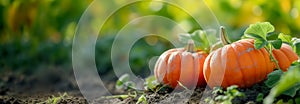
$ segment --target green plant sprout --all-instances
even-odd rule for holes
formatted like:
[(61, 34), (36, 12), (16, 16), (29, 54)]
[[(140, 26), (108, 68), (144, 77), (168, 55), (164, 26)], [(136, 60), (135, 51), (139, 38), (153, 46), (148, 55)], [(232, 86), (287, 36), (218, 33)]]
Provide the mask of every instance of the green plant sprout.
[(57, 97), (53, 95), (51, 96), (53, 97), (49, 97), (46, 101), (38, 103), (39, 104), (45, 104), (43, 103), (50, 104), (58, 104), (58, 102), (66, 98), (68, 95), (67, 93), (62, 93), (64, 94), (59, 94), (59, 96)]
[(127, 74), (125, 74), (123, 75), (117, 80), (116, 84), (115, 88), (116, 86), (116, 89), (122, 89), (126, 90), (130, 89), (134, 89), (135, 85), (136, 84), (131, 81), (129, 81), (129, 77), (131, 77)]
[(144, 84), (146, 90), (156, 91), (155, 90), (155, 89), (159, 84), (156, 79), (155, 76), (150, 76), (146, 78), (146, 80)]
[(259, 93), (256, 98), (256, 102), (262, 102), (264, 98), (264, 94), (263, 93)]
[(101, 98), (109, 99), (114, 98), (118, 98), (125, 99), (130, 97), (135, 98), (137, 97), (137, 92), (135, 91), (132, 93), (125, 94), (123, 95), (118, 95), (108, 96), (104, 96)]
[(213, 100), (218, 101), (222, 104), (231, 104), (233, 99), (237, 97), (241, 97), (245, 96), (245, 94), (241, 92), (239, 92), (237, 88), (239, 87), (235, 85), (233, 85), (229, 87), (228, 86), (225, 92), (222, 88), (223, 87), (215, 87), (213, 88), (213, 92), (211, 93), (216, 94), (220, 94), (222, 95), (218, 95), (216, 98), (215, 96), (215, 99)]
[(138, 104), (147, 104), (147, 101), (145, 95), (144, 94), (139, 97), (137, 102), (135, 103)]

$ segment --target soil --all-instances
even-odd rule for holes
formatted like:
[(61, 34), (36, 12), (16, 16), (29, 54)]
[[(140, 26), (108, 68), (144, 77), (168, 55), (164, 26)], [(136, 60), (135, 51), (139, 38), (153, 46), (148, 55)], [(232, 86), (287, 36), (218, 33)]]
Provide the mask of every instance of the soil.
[[(25, 75), (20, 72), (6, 72), (1, 74), (0, 81), (0, 104), (4, 104), (11, 103), (9, 104), (40, 103), (46, 103), (53, 100), (54, 98), (58, 98), (56, 103), (77, 103), (84, 104), (88, 103), (81, 94), (77, 86), (72, 70), (66, 70), (59, 68), (52, 67), (54, 68), (46, 68), (49, 70), (39, 70), (34, 73), (30, 75)], [(213, 98), (218, 95), (211, 95), (212, 90), (204, 90), (204, 88), (196, 88), (193, 92), (186, 90), (173, 93), (171, 88), (164, 88), (166, 89), (155, 91), (146, 91), (140, 92), (136, 98), (129, 97), (124, 99), (118, 98), (103, 98), (95, 99), (92, 103), (122, 104), (135, 104), (138, 100), (139, 97), (143, 92), (146, 98), (147, 103), (187, 103), (191, 104), (198, 103), (207, 103), (204, 98)], [(268, 88), (262, 87), (263, 82), (247, 89), (238, 89), (242, 92), (247, 96), (237, 98), (232, 101), (236, 104), (247, 103), (260, 103), (256, 101), (257, 95), (260, 93), (267, 95), (269, 90)], [(108, 80), (104, 83), (106, 83), (108, 89), (115, 94), (126, 94), (129, 92), (135, 92), (133, 91), (119, 91), (115, 89), (114, 85), (115, 81)], [(186, 96), (192, 94), (192, 96), (188, 99), (186, 99)], [(203, 96), (203, 94), (207, 95), (210, 94), (210, 96)], [(187, 100), (187, 102), (182, 102), (183, 100)], [(66, 95), (62, 94), (66, 93)]]
[(40, 103), (46, 103), (46, 101), (55, 97), (59, 97), (65, 93), (68, 95), (63, 98), (58, 100), (59, 103), (86, 103), (86, 101), (79, 91), (74, 76), (73, 78), (73, 74), (72, 70), (55, 67), (46, 67), (48, 68), (43, 68), (37, 69), (34, 73), (28, 74), (24, 74), (24, 72), (14, 71), (5, 71), (0, 74), (0, 104), (17, 104)]
[[(153, 103), (172, 104), (185, 104), (183, 103), (192, 104), (207, 104), (210, 102), (208, 101), (204, 101), (208, 99), (207, 98), (211, 99), (216, 97), (216, 96), (220, 94), (211, 94), (213, 90), (206, 90), (203, 88), (196, 88), (192, 93), (188, 90), (180, 91), (170, 94), (172, 91), (172, 89), (168, 89), (164, 91), (153, 92), (151, 91), (146, 91), (144, 92), (146, 96), (147, 102), (153, 104)], [(261, 93), (265, 95), (267, 95), (268, 94), (270, 89), (263, 87), (263, 83), (259, 83), (261, 84), (257, 84), (250, 88), (244, 89), (239, 89), (241, 88), (237, 89), (245, 94), (245, 96), (236, 98), (231, 102), (234, 104), (259, 104), (263, 102), (258, 102), (256, 101), (257, 97), (257, 95)], [(102, 99), (97, 101), (104, 102), (110, 104), (116, 103), (119, 104), (127, 103), (131, 104), (135, 104), (137, 101), (139, 97), (133, 98), (128, 97), (130, 98), (122, 99), (118, 98), (110, 99)], [(187, 99), (186, 100), (186, 96), (190, 95), (191, 94), (193, 95)], [(203, 94), (207, 95), (209, 96), (203, 96)], [(185, 101), (187, 102), (182, 102)]]

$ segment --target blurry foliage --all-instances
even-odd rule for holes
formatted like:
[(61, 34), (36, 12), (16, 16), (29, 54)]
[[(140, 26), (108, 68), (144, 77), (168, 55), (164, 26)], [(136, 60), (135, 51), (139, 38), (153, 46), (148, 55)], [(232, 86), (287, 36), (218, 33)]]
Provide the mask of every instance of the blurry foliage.
[[(72, 41), (76, 25), (84, 11), (93, 0), (0, 0), (0, 68), (12, 70), (25, 69), (33, 69), (41, 65), (63, 65), (67, 64), (70, 68), (71, 60), (71, 55)], [(230, 40), (238, 40), (247, 26), (258, 21), (270, 21), (278, 31), (297, 36), (300, 32), (300, 18), (298, 12), (300, 8), (300, 1), (294, 0), (274, 0), (271, 2), (267, 0), (205, 0), (219, 20), (222, 25), (226, 26)], [(123, 7), (108, 18), (99, 34), (98, 40), (96, 44), (96, 62), (100, 73), (104, 73), (112, 69), (110, 51), (114, 37), (122, 27), (132, 20), (141, 16), (152, 15), (157, 15), (169, 18), (184, 26), (190, 33), (201, 28), (191, 16), (177, 7), (170, 5), (154, 5), (149, 2), (140, 2)], [(158, 56), (164, 51), (173, 47), (169, 42), (157, 37), (146, 37), (136, 42), (130, 53), (130, 66), (136, 74), (148, 74), (148, 62), (152, 56)], [(186, 6), (186, 8), (194, 8), (191, 13), (201, 12), (201, 7), (195, 7), (192, 3), (176, 0)], [(101, 9), (114, 5), (119, 5), (122, 1), (117, 0), (115, 1), (109, 1), (102, 3), (103, 7), (98, 7)], [(176, 31), (171, 27), (166, 27), (170, 29), (164, 31)], [(152, 30), (155, 31), (161, 31), (163, 30)]]
[(23, 69), (28, 70), (33, 69), (40, 65), (62, 65), (67, 63), (71, 61), (71, 46), (73, 34), (75, 29), (76, 23), (85, 9), (92, 0), (0, 0), (0, 9), (1, 13), (0, 18), (0, 59), (0, 64), (1, 68), (12, 70)]
[[(150, 75), (150, 73), (149, 62), (154, 56), (158, 56), (169, 48), (173, 48), (173, 46), (172, 44), (167, 42), (167, 40), (159, 38), (160, 37), (154, 36), (148, 36), (143, 39), (136, 42), (132, 49), (131, 49), (129, 62), (133, 72), (136, 74), (134, 75), (139, 75), (143, 77), (146, 77)], [(149, 38), (153, 40), (151, 42), (155, 41), (153, 42), (155, 43), (149, 43), (149, 40), (148, 42), (146, 41), (150, 39)], [(152, 44), (154, 45), (151, 45)]]
[[(220, 23), (225, 26), (230, 28), (231, 30), (238, 31), (242, 26), (242, 29), (251, 24), (258, 22), (268, 21), (275, 26), (275, 27), (278, 32), (282, 32), (290, 35), (299, 37), (300, 31), (300, 18), (299, 14), (300, 8), (300, 1), (298, 0), (205, 0), (217, 17)], [(237, 40), (243, 34), (236, 32), (231, 32), (234, 33), (231, 37), (233, 40)]]

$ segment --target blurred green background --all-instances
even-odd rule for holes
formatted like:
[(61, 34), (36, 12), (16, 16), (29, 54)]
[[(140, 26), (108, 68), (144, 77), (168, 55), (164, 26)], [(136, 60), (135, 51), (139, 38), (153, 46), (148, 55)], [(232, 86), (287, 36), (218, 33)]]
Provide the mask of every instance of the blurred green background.
[[(68, 69), (72, 69), (71, 61), (72, 41), (75, 30), (78, 22), (85, 9), (86, 9), (93, 0), (0, 0), (0, 71), (20, 71), (26, 73), (32, 73), (37, 68), (43, 66), (59, 66)], [(277, 32), (281, 32), (295, 36), (299, 36), (300, 30), (300, 19), (299, 15), (300, 5), (300, 0), (205, 0), (207, 4), (211, 9), (219, 20), (220, 24), (226, 26), (230, 39), (234, 41), (239, 39), (245, 29), (249, 24), (261, 21), (270, 21), (275, 27)], [(101, 67), (100, 73), (106, 73), (112, 69), (110, 54), (111, 45), (117, 32), (125, 25), (130, 22), (132, 17), (147, 15), (158, 15), (166, 17), (186, 26), (189, 32), (202, 28), (195, 23), (194, 19), (183, 11), (179, 9), (165, 4), (158, 7), (151, 7), (148, 2), (142, 2), (132, 6), (128, 6), (113, 14), (105, 23), (100, 33), (102, 37), (96, 42), (96, 62), (98, 67)], [(142, 39), (135, 43), (130, 54), (130, 63), (131, 67), (136, 74), (142, 73), (141, 76), (145, 76), (150, 73), (147, 60), (154, 56), (158, 56), (166, 50), (174, 47), (166, 40), (154, 36), (150, 36)], [(186, 1), (175, 0), (184, 5), (188, 8), (192, 8), (195, 12), (201, 12), (200, 7), (196, 7), (193, 3)], [(119, 0), (103, 2), (102, 6), (107, 7), (119, 4)], [(98, 9), (104, 9), (100, 7)], [(172, 29), (167, 31), (173, 31)]]

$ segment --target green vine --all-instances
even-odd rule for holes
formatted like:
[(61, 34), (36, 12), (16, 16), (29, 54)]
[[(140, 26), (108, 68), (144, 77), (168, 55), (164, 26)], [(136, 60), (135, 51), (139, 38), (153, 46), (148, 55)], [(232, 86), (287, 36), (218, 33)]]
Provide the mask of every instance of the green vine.
[(275, 63), (277, 69), (281, 70), (279, 66), (279, 65), (278, 61), (277, 61), (272, 53), (273, 47), (272, 45), (268, 44), (268, 47), (270, 47), (270, 49), (267, 49), (269, 54), (270, 54), (270, 57), (271, 61)]

